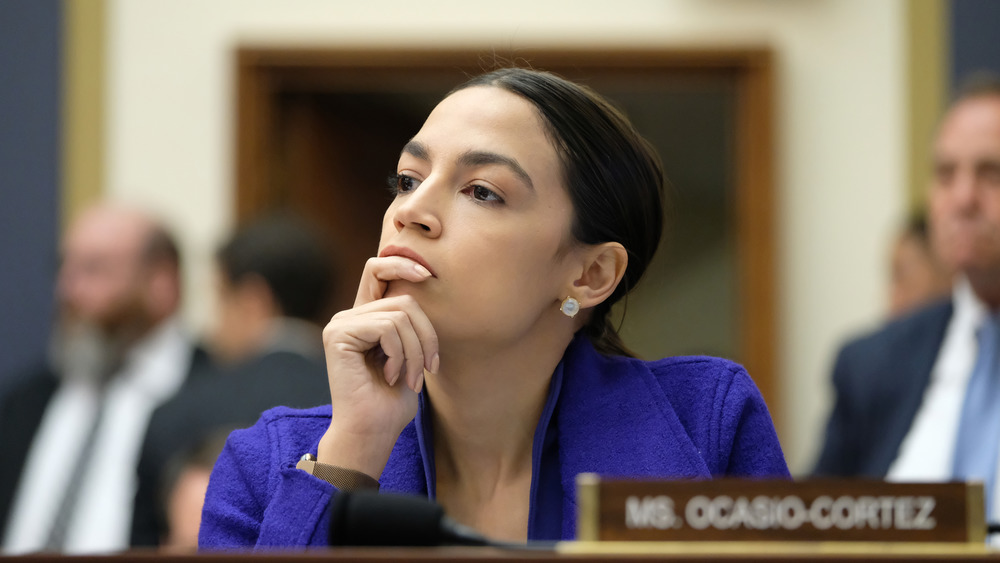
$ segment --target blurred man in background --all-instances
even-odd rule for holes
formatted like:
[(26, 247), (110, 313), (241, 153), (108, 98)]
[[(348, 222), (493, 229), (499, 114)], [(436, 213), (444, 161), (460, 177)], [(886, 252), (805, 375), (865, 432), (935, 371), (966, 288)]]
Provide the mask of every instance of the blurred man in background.
[(229, 433), (233, 428), (222, 427), (206, 436), (196, 445), (175, 456), (163, 470), (159, 497), (161, 502), (166, 527), (160, 540), (159, 551), (165, 553), (192, 553), (197, 550), (202, 508), (210, 477), (216, 460), (223, 450)]
[(135, 471), (142, 439), (152, 410), (178, 390), (193, 363), (193, 348), (176, 317), (181, 299), (180, 263), (176, 244), (164, 227), (142, 211), (104, 203), (86, 210), (71, 223), (63, 239), (56, 294), (58, 315), (51, 340), (48, 366), (17, 380), (0, 400), (0, 530), (4, 531), (4, 552), (17, 553), (43, 550), (76, 553), (108, 552), (127, 548), (136, 478)]
[[(194, 507), (194, 503), (174, 503), (175, 484), (180, 483), (186, 498), (192, 498), (191, 487), (198, 479), (178, 479), (173, 469), (181, 466), (222, 430), (253, 425), (264, 410), (277, 406), (304, 408), (329, 403), (330, 397), (322, 341), (322, 329), (332, 313), (328, 308), (334, 287), (334, 271), (330, 249), (295, 216), (279, 215), (261, 219), (236, 232), (216, 255), (218, 316), (209, 344), (215, 365), (210, 376), (190, 377), (190, 384), (155, 412), (149, 427), (139, 467), (139, 487), (136, 498), (132, 536), (133, 546), (154, 546), (168, 536), (175, 549), (185, 536), (176, 524), (190, 528), (191, 520), (200, 520), (200, 511), (188, 513), (188, 522), (176, 521), (180, 506)], [(167, 519), (173, 514), (175, 526)]]
[(949, 300), (922, 308), (846, 345), (838, 355), (833, 376), (837, 397), (816, 472), (825, 475), (881, 477), (910, 481), (977, 480), (986, 483), (988, 517), (997, 514), (996, 476), (1000, 429), (1000, 371), (998, 367), (1000, 292), (1000, 81), (991, 77), (973, 81), (950, 107), (939, 128), (933, 148), (934, 175), (929, 196), (930, 225), (933, 245), (944, 265), (958, 274)]

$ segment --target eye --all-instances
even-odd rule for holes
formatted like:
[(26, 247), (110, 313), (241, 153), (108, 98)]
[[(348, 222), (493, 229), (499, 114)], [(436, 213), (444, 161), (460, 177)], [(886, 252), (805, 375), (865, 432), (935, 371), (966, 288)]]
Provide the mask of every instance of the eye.
[(486, 203), (495, 204), (502, 204), (505, 202), (502, 197), (492, 190), (480, 185), (471, 185), (463, 191), (472, 197), (474, 200)]
[(421, 181), (405, 174), (393, 174), (388, 177), (387, 181), (390, 192), (394, 195), (406, 194), (413, 191), (420, 185)]
[(986, 184), (990, 186), (1000, 186), (1000, 163), (989, 162), (982, 167), (982, 177)]
[(948, 186), (951, 182), (955, 169), (954, 165), (946, 163), (942, 163), (935, 166), (933, 170), (933, 174), (936, 182), (939, 186)]

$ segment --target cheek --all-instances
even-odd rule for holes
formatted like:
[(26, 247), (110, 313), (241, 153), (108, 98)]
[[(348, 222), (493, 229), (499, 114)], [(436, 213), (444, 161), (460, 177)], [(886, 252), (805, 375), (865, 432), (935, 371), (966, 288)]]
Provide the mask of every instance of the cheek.
[(936, 221), (940, 222), (946, 217), (948, 210), (948, 193), (942, 188), (937, 186), (931, 189), (928, 200), (928, 210), (929, 218), (932, 223)]
[(989, 219), (992, 225), (996, 229), (1000, 229), (1000, 188), (990, 190), (985, 201), (985, 213)]
[(223, 299), (220, 302), (216, 319), (216, 328), (223, 336), (239, 330), (241, 325), (239, 315), (239, 310), (234, 304), (232, 299)]
[(101, 317), (109, 314), (125, 300), (127, 286), (118, 279), (103, 277), (93, 278), (80, 283), (80, 292), (75, 293), (75, 305), (85, 314), (91, 317)]
[[(558, 237), (540, 234), (530, 238), (493, 235), (485, 235), (490, 242), (481, 249), (466, 254), (467, 261), (463, 266), (471, 281), (460, 285), (464, 293), (477, 294), (492, 301), (521, 303), (530, 308), (534, 308), (555, 298), (563, 283), (558, 255)], [(487, 302), (483, 306), (492, 307)]]
[[(555, 292), (550, 289), (545, 281), (537, 281), (530, 276), (492, 272), (479, 275), (471, 282), (456, 290), (447, 300), (449, 305), (441, 314), (441, 318), (432, 320), (441, 337), (462, 339), (473, 338), (502, 339), (528, 332), (551, 306), (554, 312), (557, 308), (554, 298)], [(453, 311), (462, 311), (456, 316)]]
[(379, 250), (385, 245), (388, 238), (397, 233), (397, 230), (394, 224), (395, 209), (396, 205), (396, 200), (394, 200), (386, 210), (383, 216), (379, 244)]

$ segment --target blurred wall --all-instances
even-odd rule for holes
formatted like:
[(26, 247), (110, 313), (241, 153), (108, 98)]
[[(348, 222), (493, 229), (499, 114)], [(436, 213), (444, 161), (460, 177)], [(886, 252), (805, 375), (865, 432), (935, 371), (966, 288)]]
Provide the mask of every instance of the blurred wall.
[[(108, 0), (106, 174), (110, 193), (156, 206), (180, 230), (189, 265), (207, 264), (214, 244), (232, 222), (233, 50), (237, 44), (412, 45), (448, 45), (509, 55), (526, 46), (660, 46), (771, 45), (777, 56), (777, 149), (779, 356), (785, 423), (779, 430), (792, 469), (802, 472), (811, 462), (829, 399), (828, 374), (835, 346), (853, 331), (876, 322), (884, 308), (886, 244), (895, 221), (904, 207), (905, 102), (904, 1), (831, 0), (630, 0), (624, 3), (601, 0), (511, 0), (502, 3), (371, 1), (363, 2), (232, 0)], [(187, 314), (193, 323), (203, 323), (211, 307), (208, 273), (201, 267), (188, 270)]]

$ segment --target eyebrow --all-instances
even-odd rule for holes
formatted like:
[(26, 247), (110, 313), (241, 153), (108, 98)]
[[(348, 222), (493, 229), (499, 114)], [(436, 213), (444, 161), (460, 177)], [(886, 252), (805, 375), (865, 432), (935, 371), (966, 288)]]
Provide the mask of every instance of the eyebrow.
[(430, 160), (430, 156), (429, 152), (424, 144), (418, 141), (410, 140), (404, 146), (401, 152), (409, 154), (414, 157), (423, 160)]
[[(532, 179), (516, 159), (495, 152), (487, 151), (472, 150), (464, 153), (459, 157), (458, 162), (461, 166), (472, 167), (491, 165), (500, 165), (506, 167), (512, 172), (534, 192), (534, 187)], [(430, 152), (425, 144), (415, 140), (410, 140), (401, 151), (421, 160), (430, 160)]]

